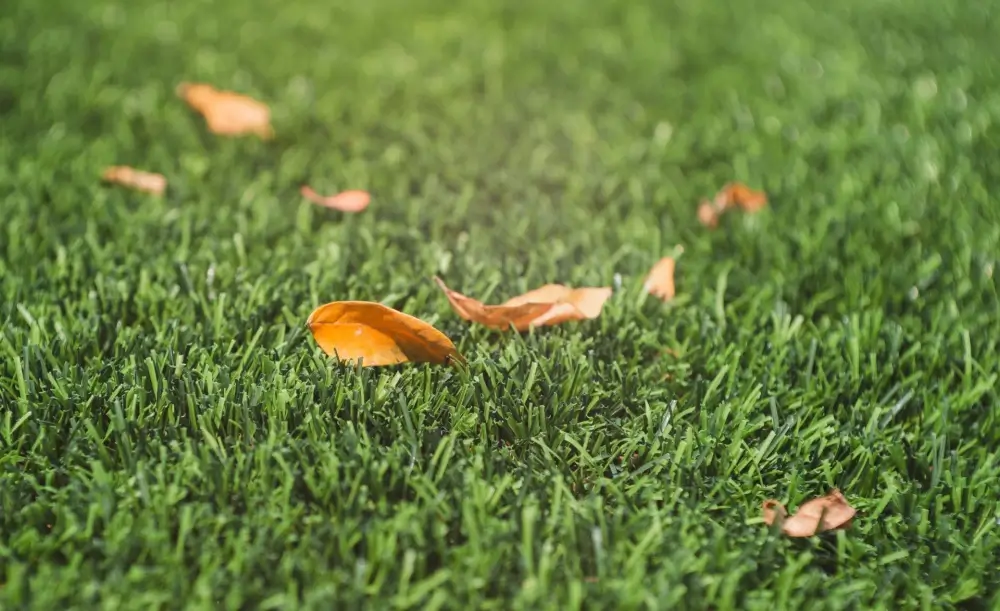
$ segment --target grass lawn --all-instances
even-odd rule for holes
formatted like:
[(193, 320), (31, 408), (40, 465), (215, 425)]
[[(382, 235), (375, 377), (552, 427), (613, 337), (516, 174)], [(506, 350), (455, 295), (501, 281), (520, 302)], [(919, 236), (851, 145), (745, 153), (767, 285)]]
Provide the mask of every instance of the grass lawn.
[[(1000, 246), (1000, 71), (997, 67), (997, 0), (733, 0), (570, 0), (536, 3), (495, 0), (215, 0), (3, 0), (0, 32), (0, 609), (819, 609), (1000, 608), (1000, 416), (1000, 303), (995, 272)], [(358, 369), (328, 360), (304, 326), (313, 307), (345, 299), (378, 301), (426, 320), (449, 335), (468, 360), (467, 368), (419, 365)], [(599, 318), (521, 334), (499, 333), (461, 321), (431, 279), (437, 274), (457, 291), (494, 303), (548, 282), (617, 288)], [(180, 81), (200, 81), (254, 96), (273, 108), (275, 139), (217, 137), (173, 92)], [(806, 539), (786, 538), (761, 523), (761, 502), (772, 497), (793, 507), (836, 486), (859, 511), (851, 528)], [(768, 192), (770, 205), (758, 215), (729, 214), (713, 232), (697, 224), (696, 205), (731, 179)], [(171, 185), (162, 199), (100, 184), (101, 169), (116, 163), (164, 173)], [(680, 243), (676, 299), (665, 304), (641, 293), (645, 271)], [(346, 215), (307, 203), (297, 191), (306, 182), (322, 193), (367, 188), (374, 202), (363, 214)]]

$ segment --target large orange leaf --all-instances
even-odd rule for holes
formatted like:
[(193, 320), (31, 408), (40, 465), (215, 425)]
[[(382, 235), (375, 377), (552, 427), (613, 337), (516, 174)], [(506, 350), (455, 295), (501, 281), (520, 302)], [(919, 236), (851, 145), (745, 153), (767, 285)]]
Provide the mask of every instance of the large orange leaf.
[(359, 212), (365, 209), (370, 203), (370, 194), (365, 191), (359, 190), (349, 190), (330, 196), (323, 196), (319, 194), (309, 186), (302, 186), (300, 190), (301, 195), (310, 201), (316, 204), (343, 212)]
[(846, 499), (838, 489), (834, 489), (824, 496), (810, 500), (800, 505), (795, 514), (789, 516), (784, 506), (777, 500), (768, 500), (763, 503), (763, 518), (765, 523), (770, 525), (777, 521), (780, 525), (783, 533), (791, 537), (809, 537), (824, 531), (847, 528), (856, 513), (855, 509), (849, 505)]
[(435, 281), (445, 294), (454, 309), (463, 319), (497, 329), (506, 329), (512, 327), (522, 332), (532, 327), (552, 325), (573, 320), (593, 319), (599, 316), (604, 304), (613, 292), (610, 287), (587, 287), (575, 289), (561, 285), (549, 284), (508, 300), (502, 304), (490, 306), (448, 288), (440, 278), (435, 277)]
[(270, 111), (267, 105), (249, 97), (228, 91), (218, 90), (208, 84), (192, 83), (181, 83), (177, 88), (177, 93), (193, 108), (204, 116), (208, 129), (215, 134), (233, 136), (253, 133), (266, 140), (274, 136), (270, 121)]
[(666, 301), (672, 299), (675, 295), (675, 290), (674, 275), (676, 263), (674, 257), (664, 257), (653, 266), (648, 274), (644, 284), (644, 289), (649, 293)]
[(142, 171), (126, 166), (112, 166), (105, 169), (102, 175), (102, 180), (160, 196), (165, 190), (167, 185), (166, 178), (161, 174)]
[(344, 361), (362, 361), (362, 366), (381, 366), (412, 362), (426, 362), (440, 364), (464, 360), (448, 337), (430, 325), (416, 318), (375, 302), (355, 301), (330, 302), (315, 309), (308, 318), (307, 324), (320, 347), (329, 355)]

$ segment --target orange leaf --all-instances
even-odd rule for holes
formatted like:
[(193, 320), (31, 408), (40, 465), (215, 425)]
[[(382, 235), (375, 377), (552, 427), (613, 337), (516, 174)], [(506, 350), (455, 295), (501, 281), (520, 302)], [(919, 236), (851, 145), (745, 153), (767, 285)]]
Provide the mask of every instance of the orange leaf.
[(208, 84), (182, 83), (177, 88), (177, 93), (193, 108), (203, 115), (210, 131), (219, 135), (233, 136), (253, 133), (266, 140), (274, 136), (270, 121), (270, 111), (267, 105), (246, 96), (228, 91), (218, 90)]
[(307, 323), (317, 343), (329, 355), (344, 361), (362, 360), (362, 366), (381, 366), (412, 362), (426, 362), (440, 364), (464, 360), (448, 337), (430, 325), (416, 318), (375, 302), (355, 301), (330, 302), (315, 309), (309, 317)]
[(365, 209), (370, 203), (370, 194), (364, 191), (358, 190), (348, 190), (332, 196), (322, 196), (308, 186), (302, 186), (300, 190), (301, 195), (313, 203), (344, 212), (359, 212)]
[(112, 166), (105, 169), (102, 175), (102, 180), (114, 183), (156, 195), (160, 195), (165, 191), (167, 184), (166, 178), (160, 174), (142, 171), (126, 166)]
[(745, 211), (751, 213), (756, 212), (763, 208), (767, 202), (766, 196), (763, 192), (753, 190), (741, 183), (729, 183), (723, 190), (726, 194), (726, 198), (730, 205), (737, 205)]
[(574, 289), (560, 285), (549, 284), (509, 300), (504, 305), (514, 305), (526, 302), (532, 303), (549, 301), (554, 303), (553, 308), (533, 321), (531, 326), (550, 326), (569, 321), (591, 319), (597, 318), (600, 314), (606, 301), (612, 294), (612, 289), (608, 287), (586, 287)]
[(672, 299), (675, 295), (675, 290), (674, 275), (676, 264), (674, 257), (664, 257), (655, 264), (649, 272), (645, 281), (644, 287), (647, 292), (666, 301)]
[(763, 192), (753, 190), (741, 183), (733, 182), (726, 185), (717, 193), (712, 202), (702, 201), (699, 206), (697, 213), (699, 222), (706, 227), (715, 228), (718, 223), (719, 216), (728, 209), (736, 206), (749, 213), (758, 212), (766, 206), (767, 198)]
[(783, 533), (791, 537), (809, 537), (825, 531), (847, 528), (856, 513), (855, 509), (849, 505), (846, 499), (838, 489), (834, 489), (825, 496), (813, 499), (801, 504), (795, 514), (788, 516), (784, 506), (777, 500), (767, 500), (762, 504), (764, 523), (770, 525), (777, 521), (781, 526)]
[(703, 225), (710, 228), (715, 228), (718, 224), (720, 212), (713, 204), (707, 201), (703, 200), (699, 206), (697, 212), (699, 222)]
[(503, 329), (513, 326), (517, 331), (524, 331), (531, 327), (553, 325), (572, 320), (594, 319), (599, 315), (605, 302), (613, 294), (610, 287), (589, 287), (573, 289), (562, 285), (548, 284), (509, 300), (498, 306), (487, 306), (476, 300), (451, 290), (438, 278), (434, 279), (445, 293), (454, 309), (463, 319), (479, 323), (492, 328)]
[(456, 313), (465, 320), (479, 323), (491, 328), (503, 330), (512, 326), (519, 331), (527, 330), (533, 321), (553, 308), (554, 303), (529, 303), (510, 305), (488, 306), (479, 301), (452, 290), (448, 288), (440, 278), (434, 277), (435, 281), (445, 294)]

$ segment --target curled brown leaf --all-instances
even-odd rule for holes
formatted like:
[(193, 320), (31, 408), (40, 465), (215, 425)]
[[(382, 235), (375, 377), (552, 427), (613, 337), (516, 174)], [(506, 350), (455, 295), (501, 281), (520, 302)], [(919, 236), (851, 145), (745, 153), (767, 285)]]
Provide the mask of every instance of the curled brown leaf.
[(735, 205), (741, 208), (748, 213), (754, 213), (765, 207), (767, 202), (767, 197), (763, 192), (754, 190), (741, 183), (731, 183), (724, 188), (730, 205)]
[(301, 195), (310, 201), (318, 205), (344, 212), (359, 212), (365, 209), (369, 205), (371, 198), (368, 192), (360, 190), (350, 190), (341, 192), (331, 196), (323, 196), (319, 194), (309, 186), (302, 186), (300, 190)]
[(363, 366), (381, 366), (412, 362), (425, 362), (439, 364), (460, 362), (464, 360), (448, 337), (426, 322), (376, 302), (353, 301), (330, 302), (318, 307), (309, 316), (307, 324), (319, 346), (329, 355), (344, 361), (355, 362), (360, 360)]
[(434, 280), (445, 294), (456, 313), (465, 320), (478, 323), (491, 328), (502, 330), (512, 327), (519, 331), (527, 330), (533, 321), (553, 308), (554, 303), (526, 303), (518, 305), (486, 305), (479, 301), (451, 289), (439, 278), (435, 276)]
[(748, 213), (756, 213), (765, 207), (767, 203), (766, 193), (754, 190), (739, 182), (733, 182), (725, 185), (715, 196), (711, 202), (703, 200), (699, 205), (697, 213), (699, 222), (706, 227), (713, 228), (717, 226), (719, 218), (725, 211), (733, 207), (738, 207)]
[(105, 169), (102, 174), (102, 180), (156, 195), (160, 195), (165, 191), (167, 184), (166, 178), (161, 174), (142, 171), (126, 166), (112, 166)]
[(497, 329), (514, 328), (521, 332), (533, 327), (553, 325), (575, 320), (593, 319), (600, 315), (604, 304), (612, 293), (611, 287), (594, 287), (572, 288), (555, 284), (548, 284), (508, 300), (502, 304), (490, 306), (448, 288), (440, 278), (435, 277), (435, 281), (445, 294), (453, 308), (463, 319)]
[(838, 489), (833, 489), (827, 495), (813, 499), (801, 504), (796, 512), (789, 516), (785, 508), (779, 501), (772, 499), (765, 501), (762, 506), (763, 519), (766, 524), (770, 525), (777, 522), (785, 535), (792, 537), (809, 537), (824, 531), (848, 528), (856, 512)]

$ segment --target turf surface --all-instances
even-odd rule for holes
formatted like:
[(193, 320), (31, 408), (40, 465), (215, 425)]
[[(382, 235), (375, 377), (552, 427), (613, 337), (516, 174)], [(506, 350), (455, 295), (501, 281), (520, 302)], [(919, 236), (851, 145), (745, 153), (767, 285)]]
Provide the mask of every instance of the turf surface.
[[(503, 2), (495, 0), (213, 1), (5, 0), (0, 16), (0, 403), (0, 608), (254, 608), (607, 609), (998, 608), (1000, 433), (997, 411), (1000, 323), (995, 273), (1000, 235), (1000, 74), (995, 65), (997, 2), (949, 0), (737, 0)], [(313, 306), (336, 299), (376, 299), (444, 329), (469, 359), (468, 370), (420, 366), (359, 370), (329, 363), (303, 326)], [(430, 279), (435, 273), (468, 295), (495, 301), (547, 282), (621, 286), (599, 319), (520, 336), (494, 333), (460, 322)], [(271, 103), (276, 140), (214, 138), (172, 92), (180, 80), (206, 81)], [(808, 540), (782, 539), (760, 524), (760, 503), (773, 496), (793, 506), (836, 485), (860, 511), (852, 529)], [(712, 233), (696, 224), (696, 202), (733, 178), (768, 191), (772, 204), (758, 216), (731, 215)], [(114, 163), (166, 173), (172, 185), (163, 200), (98, 184), (100, 170)], [(350, 217), (309, 205), (296, 192), (305, 181), (321, 191), (369, 188), (375, 201), (365, 213)], [(679, 243), (678, 298), (667, 306), (641, 296), (642, 275)]]

